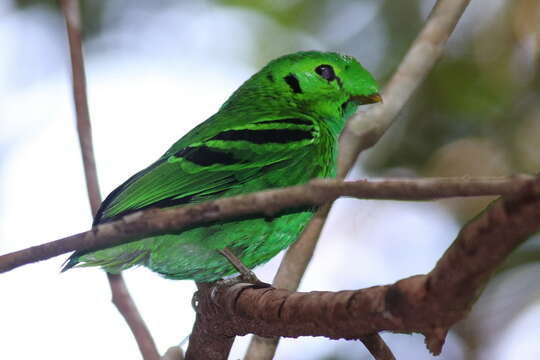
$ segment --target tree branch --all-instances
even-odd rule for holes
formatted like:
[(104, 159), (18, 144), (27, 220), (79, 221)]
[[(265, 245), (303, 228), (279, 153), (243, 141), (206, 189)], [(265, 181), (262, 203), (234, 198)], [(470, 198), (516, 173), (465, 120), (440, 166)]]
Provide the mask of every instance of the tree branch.
[[(530, 236), (540, 229), (540, 176), (516, 194), (496, 201), (482, 214), (465, 226), (430, 273), (402, 279), (391, 285), (372, 287), (354, 291), (322, 292), (318, 291), (305, 293), (273, 288), (257, 289), (248, 284), (238, 283), (233, 285), (219, 284), (199, 284), (196, 328), (200, 328), (196, 344), (190, 344), (186, 359), (197, 358), (199, 351), (210, 351), (197, 346), (211, 342), (218, 342), (217, 347), (235, 336), (251, 333), (266, 337), (279, 336), (295, 337), (302, 336), (324, 336), (335, 339), (358, 339), (382, 331), (389, 331), (406, 333), (417, 332), (425, 335), (427, 348), (435, 355), (440, 353), (449, 328), (467, 314), (491, 275), (510, 253)], [(226, 359), (227, 353), (208, 354), (205, 359), (213, 360)]]
[(341, 196), (346, 196), (364, 199), (429, 200), (447, 197), (464, 196), (508, 195), (515, 194), (538, 179), (540, 176), (533, 177), (522, 175), (508, 178), (442, 178), (374, 181), (346, 181), (335, 179), (316, 179), (304, 185), (264, 191), (175, 208), (161, 209), (150, 209), (133, 213), (114, 221), (98, 225), (90, 230), (47, 243), (10, 253), (0, 256), (0, 273), (8, 271), (22, 265), (50, 258), (70, 251), (104, 248), (155, 235), (178, 231), (188, 226), (220, 220), (231, 219), (246, 215), (258, 214), (272, 216), (286, 209), (302, 206), (316, 206), (330, 202)]
[(112, 301), (125, 320), (133, 334), (144, 360), (159, 360), (160, 358), (154, 341), (127, 288), (126, 284), (121, 275), (107, 273), (112, 295)]
[[(77, 128), (82, 157), (88, 196), (93, 217), (97, 212), (101, 203), (101, 198), (93, 149), (92, 135), (86, 88), (86, 81), (82, 49), (80, 8), (78, 0), (59, 0), (64, 15), (68, 37), (72, 70), (73, 95), (75, 104), (77, 123)], [(145, 360), (159, 360), (159, 355), (152, 337), (136, 307), (131, 297), (121, 274), (107, 274), (112, 294), (113, 302), (128, 324), (137, 342)]]
[[(384, 103), (376, 106), (368, 113), (359, 112), (350, 120), (340, 139), (340, 152), (337, 177), (341, 179), (345, 177), (362, 151), (376, 144), (393, 122), (412, 94), (423, 81), (441, 55), (447, 40), (468, 4), (471, 0), (438, 0), (428, 18), (424, 27), (411, 46), (409, 50), (383, 92)], [(302, 235), (294, 245), (290, 247), (282, 261), (273, 283), (277, 287), (296, 290), (310, 261), (329, 212), (331, 205), (327, 205), (319, 210)], [(272, 359), (279, 341), (278, 337), (272, 341), (258, 341), (257, 345), (252, 340), (246, 354), (246, 359), (251, 359), (253, 353), (266, 354), (256, 359)]]
[(349, 122), (346, 129), (342, 135), (341, 141), (338, 176), (344, 177), (351, 168), (361, 151), (365, 150), (375, 145), (393, 123), (401, 110), (432, 69), (441, 56), (447, 41), (468, 4), (471, 0), (438, 0), (430, 14), (422, 30), (417, 37), (382, 93), (384, 103), (374, 107), (367, 113), (358, 112)]
[(390, 349), (379, 334), (375, 333), (375, 334), (366, 335), (359, 338), (366, 348), (374, 358), (376, 360), (395, 360), (395, 357)]
[(77, 122), (77, 128), (83, 163), (88, 196), (90, 203), (92, 214), (96, 214), (101, 203), (101, 199), (93, 149), (91, 128), (89, 110), (87, 100), (85, 71), (82, 51), (81, 34), (81, 24), (79, 4), (78, 0), (60, 0), (61, 6), (65, 19), (69, 45), (72, 70), (73, 98), (74, 98)]

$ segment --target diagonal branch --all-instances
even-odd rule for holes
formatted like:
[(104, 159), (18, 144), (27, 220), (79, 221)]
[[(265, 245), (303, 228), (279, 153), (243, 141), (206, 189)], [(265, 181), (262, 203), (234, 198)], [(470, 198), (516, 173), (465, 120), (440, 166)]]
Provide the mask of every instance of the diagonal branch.
[[(383, 91), (384, 104), (375, 107), (369, 113), (358, 113), (350, 120), (348, 125), (341, 137), (339, 163), (337, 176), (341, 178), (345, 177), (362, 151), (376, 144), (393, 122), (410, 97), (423, 81), (441, 55), (447, 40), (452, 32), (470, 0), (438, 0), (433, 9), (425, 25), (405, 56), (397, 70)], [(296, 243), (291, 246), (285, 255), (273, 283), (276, 287), (296, 290), (311, 259), (320, 235), (330, 210), (330, 205), (326, 205), (320, 209)], [(251, 342), (246, 355), (246, 359), (271, 359), (275, 352), (279, 338), (268, 341)]]
[(394, 74), (384, 89), (382, 95), (385, 102), (366, 113), (358, 113), (349, 121), (348, 125), (341, 138), (338, 176), (344, 177), (349, 171), (361, 152), (375, 145), (393, 123), (401, 110), (416, 90), (423, 82), (443, 53), (447, 41), (470, 1), (471, 0), (438, 0), (430, 14), (423, 28), (413, 43)]
[(159, 355), (154, 341), (128, 290), (125, 282), (120, 274), (113, 274), (107, 273), (112, 295), (112, 301), (125, 320), (133, 334), (144, 360), (159, 360)]
[[(86, 88), (86, 82), (82, 49), (80, 8), (78, 0), (59, 0), (65, 19), (69, 44), (72, 69), (73, 94), (75, 105), (77, 121), (77, 128), (82, 157), (88, 196), (92, 213), (95, 217), (100, 205), (101, 200), (93, 147), (91, 127)], [(145, 360), (156, 360), (160, 358), (152, 337), (136, 307), (131, 297), (121, 274), (107, 274), (112, 294), (112, 301), (125, 319), (133, 333)]]
[(341, 196), (346, 196), (364, 199), (429, 200), (446, 197), (465, 196), (510, 195), (515, 194), (539, 179), (540, 175), (535, 177), (522, 175), (508, 178), (441, 178), (402, 180), (366, 181), (346, 181), (335, 179), (318, 179), (304, 185), (264, 191), (175, 208), (143, 210), (127, 215), (118, 220), (98, 225), (90, 230), (47, 243), (10, 253), (0, 256), (0, 273), (8, 271), (22, 265), (50, 258), (67, 252), (108, 247), (155, 235), (179, 231), (185, 227), (220, 220), (234, 219), (240, 216), (258, 214), (268, 216), (272, 216), (286, 209), (320, 205), (330, 202)]
[(277, 336), (297, 337), (302, 336), (325, 336), (331, 338), (357, 339), (382, 331), (408, 333), (417, 332), (425, 335), (427, 348), (435, 355), (440, 353), (448, 330), (458, 321), (465, 317), (487, 282), (496, 269), (513, 250), (540, 229), (540, 176), (536, 181), (523, 188), (520, 193), (496, 201), (483, 213), (464, 227), (430, 273), (402, 279), (391, 285), (379, 286), (353, 291), (326, 292), (317, 291), (305, 293), (273, 288), (257, 289), (249, 284), (199, 284), (197, 315), (195, 330), (198, 340), (188, 348), (187, 359), (204, 358), (214, 360), (226, 359), (227, 354), (211, 354), (209, 348), (199, 346), (210, 342), (224, 344), (235, 336), (251, 333), (266, 337)]
[(360, 337), (359, 339), (374, 358), (376, 360), (396, 360), (391, 350), (378, 333), (374, 333)]

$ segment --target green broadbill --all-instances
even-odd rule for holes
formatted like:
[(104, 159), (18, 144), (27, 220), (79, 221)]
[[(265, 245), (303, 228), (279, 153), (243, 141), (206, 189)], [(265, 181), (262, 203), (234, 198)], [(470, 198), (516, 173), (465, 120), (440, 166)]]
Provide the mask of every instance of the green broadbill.
[[(245, 82), (221, 107), (217, 113), (193, 129), (178, 141), (158, 160), (133, 176), (111, 193), (103, 202), (92, 225), (105, 223), (142, 209), (173, 207), (273, 188), (303, 184), (316, 177), (334, 177), (336, 168), (337, 140), (346, 120), (356, 109), (358, 105), (381, 101), (375, 80), (354, 58), (338, 54), (311, 51), (291, 54), (275, 59)], [(116, 273), (136, 265), (143, 265), (171, 279), (192, 279), (203, 282), (213, 281), (238, 272), (218, 250), (226, 247), (248, 267), (252, 268), (267, 261), (295, 241), (313, 214), (314, 208), (303, 208), (281, 213), (272, 218), (250, 217), (196, 226), (177, 233), (156, 236), (96, 251), (77, 251), (70, 258), (63, 270), (76, 266), (100, 266), (109, 272)]]

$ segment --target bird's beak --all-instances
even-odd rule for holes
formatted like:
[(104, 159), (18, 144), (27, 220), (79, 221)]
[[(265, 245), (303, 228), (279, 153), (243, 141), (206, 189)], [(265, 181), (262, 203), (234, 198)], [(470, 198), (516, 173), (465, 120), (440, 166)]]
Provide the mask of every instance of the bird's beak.
[(351, 96), (350, 100), (354, 101), (355, 102), (360, 105), (363, 105), (376, 103), (383, 102), (382, 96), (378, 93), (374, 93), (370, 95), (357, 95)]

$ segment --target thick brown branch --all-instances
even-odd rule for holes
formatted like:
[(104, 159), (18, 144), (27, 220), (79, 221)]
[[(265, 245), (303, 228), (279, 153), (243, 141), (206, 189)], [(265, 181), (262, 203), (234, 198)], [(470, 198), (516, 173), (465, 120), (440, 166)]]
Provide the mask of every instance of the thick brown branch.
[[(392, 78), (383, 91), (384, 104), (378, 105), (370, 112), (366, 113), (360, 112), (351, 119), (340, 140), (340, 154), (338, 170), (338, 178), (344, 178), (362, 151), (376, 144), (392, 123), (412, 94), (423, 81), (441, 55), (446, 42), (470, 0), (438, 0), (422, 30), (412, 45)], [(330, 209), (329, 205), (319, 211), (315, 217), (308, 225), (302, 237), (298, 240), (299, 246), (289, 248), (286, 255), (274, 280), (274, 284), (287, 284), (287, 289), (296, 290), (311, 258)], [(257, 358), (263, 360), (272, 358), (279, 340), (278, 337), (271, 342), (261, 340), (257, 345), (252, 341), (246, 355), (247, 360), (255, 353), (267, 355)], [(293, 259), (298, 264), (291, 264)]]
[(369, 199), (425, 200), (453, 196), (508, 195), (515, 193), (535, 179), (527, 175), (509, 178), (473, 179), (452, 178), (373, 181), (346, 181), (334, 179), (322, 179), (314, 180), (305, 185), (266, 191), (216, 200), (177, 208), (163, 209), (151, 209), (130, 214), (116, 221), (99, 225), (87, 231), (44, 244), (0, 256), (0, 273), (29, 263), (47, 259), (71, 251), (87, 249), (94, 249), (112, 246), (154, 235), (178, 231), (187, 226), (251, 214), (262, 214), (271, 216), (285, 209), (309, 205), (320, 205), (334, 200), (340, 196), (346, 196)]
[[(380, 286), (354, 291), (300, 293), (276, 288), (255, 289), (248, 284), (223, 285), (201, 284), (198, 291), (197, 326), (201, 329), (197, 343), (202, 344), (251, 333), (266, 337), (279, 336), (325, 336), (330, 338), (358, 339), (380, 331), (417, 332), (426, 335), (426, 344), (433, 354), (440, 353), (446, 334), (450, 327), (466, 315), (490, 276), (509, 254), (526, 239), (540, 229), (540, 176), (534, 183), (530, 183), (518, 195), (495, 201), (485, 212), (465, 226), (452, 244), (429, 274), (413, 276), (399, 281), (391, 285)], [(226, 355), (219, 354), (206, 359), (226, 359)], [(190, 350), (194, 355), (197, 344), (190, 344)]]
[[(86, 88), (86, 81), (81, 36), (81, 27), (80, 8), (78, 0), (59, 0), (65, 19), (68, 37), (72, 70), (73, 95), (75, 104), (77, 123), (77, 128), (82, 157), (88, 196), (93, 216), (97, 213), (101, 202), (101, 198), (93, 149), (92, 135)], [(115, 275), (108, 274), (108, 278), (114, 303), (125, 319), (134, 335), (145, 360), (156, 360), (160, 358), (153, 340), (128, 291), (121, 274)]]

